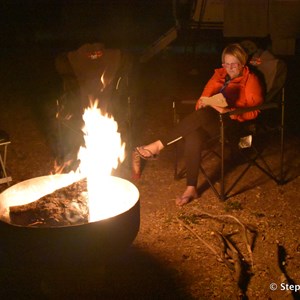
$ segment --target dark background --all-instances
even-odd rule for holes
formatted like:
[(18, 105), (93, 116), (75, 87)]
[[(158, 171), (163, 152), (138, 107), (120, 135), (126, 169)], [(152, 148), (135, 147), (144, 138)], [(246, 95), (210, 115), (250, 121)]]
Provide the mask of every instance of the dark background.
[[(138, 70), (132, 81), (140, 77), (140, 73), (147, 69), (156, 67), (160, 73), (163, 67), (170, 69), (165, 72), (171, 76), (177, 76), (181, 72), (177, 67), (178, 58), (182, 59), (179, 65), (185, 64), (187, 43), (197, 43), (198, 53), (189, 54), (188, 63), (192, 69), (201, 70), (205, 56), (220, 55), (221, 49), (229, 41), (222, 37), (222, 30), (201, 30), (189, 36), (187, 32), (180, 32), (179, 37), (172, 45), (169, 52), (177, 55), (172, 63), (166, 64), (160, 64), (164, 52), (157, 55), (147, 64), (141, 65), (138, 60), (143, 51), (175, 24), (175, 20), (172, 0), (161, 1), (157, 0), (146, 1), (138, 0), (125, 1), (83, 0), (70, 1), (30, 0), (7, 0), (1, 1), (0, 8), (1, 13), (0, 22), (0, 62), (1, 66), (0, 77), (0, 84), (2, 85), (1, 110), (5, 110), (6, 93), (19, 91), (29, 103), (33, 103), (36, 109), (38, 103), (52, 101), (62, 93), (62, 81), (55, 67), (55, 58), (61, 53), (79, 48), (82, 44), (99, 42), (104, 44), (106, 48), (118, 48), (134, 57), (135, 70)], [(287, 104), (287, 124), (291, 132), (298, 133), (298, 119), (299, 113), (298, 88), (299, 74), (290, 72), (296, 70), (299, 63), (299, 47), (297, 47), (295, 56), (284, 57), (288, 65), (289, 71), (287, 84), (288, 88), (287, 96), (291, 104)], [(181, 8), (180, 17), (185, 18), (186, 14), (185, 8), (189, 6), (192, 1), (176, 1), (182, 4)], [(220, 64), (212, 64), (211, 69), (217, 68)], [(178, 78), (180, 85), (184, 82), (182, 78)], [(135, 84), (140, 85), (136, 80)], [(196, 93), (201, 93), (198, 89)]]
[(107, 46), (126, 47), (150, 42), (167, 29), (174, 24), (172, 13), (172, 1), (140, 1), (136, 0), (128, 1), (94, 1), (90, 0), (84, 1), (63, 1), (35, 0), (17, 1), (2, 1), (1, 8), (2, 13), (1, 20), (1, 43), (5, 42), (12, 43), (16, 42), (39, 43), (51, 42), (68, 43), (72, 44), (100, 40), (105, 42)]

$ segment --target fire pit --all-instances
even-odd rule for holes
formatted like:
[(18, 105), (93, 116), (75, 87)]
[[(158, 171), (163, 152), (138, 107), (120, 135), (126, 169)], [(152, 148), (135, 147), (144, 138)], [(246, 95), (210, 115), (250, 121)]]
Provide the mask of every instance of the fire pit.
[[(123, 252), (133, 241), (139, 229), (139, 193), (136, 187), (128, 181), (114, 176), (110, 176), (112, 169), (117, 169), (118, 163), (124, 161), (125, 151), (125, 144), (121, 142), (121, 137), (116, 123), (113, 118), (101, 113), (97, 101), (83, 113), (84, 126), (83, 130), (85, 145), (79, 149), (78, 156), (80, 163), (78, 170), (65, 174), (48, 175), (27, 180), (10, 187), (0, 195), (0, 229), (1, 233), (0, 250), (2, 261), (10, 265), (20, 266), (41, 267), (84, 266), (107, 263)], [(42, 218), (32, 222), (14, 222), (13, 213), (14, 208), (37, 202), (52, 194), (85, 178), (86, 180), (86, 209), (88, 217), (85, 222), (68, 224), (62, 223), (56, 227), (51, 223), (46, 223), (41, 226), (37, 226)], [(81, 203), (77, 204), (79, 199), (73, 199), (72, 205), (81, 211)], [(73, 219), (69, 210), (67, 219)], [(51, 199), (47, 202), (52, 204)]]
[(25, 204), (35, 201), (44, 195), (39, 195), (42, 186), (47, 186), (49, 193), (53, 188), (53, 181), (59, 182), (67, 180), (68, 174), (61, 174), (59, 175), (50, 175), (35, 178), (21, 182), (5, 190), (0, 196), (0, 227), (1, 235), (0, 250), (2, 261), (9, 265), (17, 266), (44, 267), (53, 268), (67, 266), (86, 266), (98, 264), (103, 265), (113, 260), (124, 252), (129, 246), (136, 236), (139, 229), (140, 218), (139, 197), (139, 193), (136, 187), (128, 181), (117, 177), (110, 176), (108, 180), (114, 187), (111, 197), (116, 194), (123, 195), (117, 199), (104, 199), (107, 203), (111, 202), (114, 207), (118, 207), (113, 214), (97, 221), (90, 221), (84, 224), (76, 225), (43, 227), (21, 226), (12, 224), (9, 215), (9, 207), (14, 206), (21, 201)]

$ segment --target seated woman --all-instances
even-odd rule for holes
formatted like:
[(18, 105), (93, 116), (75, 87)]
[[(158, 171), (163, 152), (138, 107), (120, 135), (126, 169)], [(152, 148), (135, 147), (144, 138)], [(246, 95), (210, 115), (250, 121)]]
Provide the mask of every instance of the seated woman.
[[(200, 154), (207, 139), (217, 136), (219, 133), (219, 114), (234, 110), (237, 108), (254, 106), (259, 105), (263, 102), (264, 96), (263, 88), (257, 76), (251, 72), (246, 65), (248, 57), (247, 54), (239, 44), (230, 44), (222, 51), (222, 68), (216, 69), (213, 75), (206, 85), (201, 96), (196, 102), (195, 111), (186, 117), (165, 136), (148, 145), (135, 148), (135, 155), (145, 160), (155, 158), (164, 147), (171, 145), (182, 138), (184, 139), (184, 156), (186, 167), (186, 189), (181, 196), (176, 199), (176, 204), (180, 206), (184, 205), (197, 198), (197, 184), (199, 172), (200, 158)], [(257, 117), (259, 110), (238, 115), (233, 115), (225, 121), (226, 130), (233, 133), (239, 122), (253, 119)], [(227, 106), (223, 107), (219, 106), (207, 105), (207, 98), (220, 93), (226, 98)]]

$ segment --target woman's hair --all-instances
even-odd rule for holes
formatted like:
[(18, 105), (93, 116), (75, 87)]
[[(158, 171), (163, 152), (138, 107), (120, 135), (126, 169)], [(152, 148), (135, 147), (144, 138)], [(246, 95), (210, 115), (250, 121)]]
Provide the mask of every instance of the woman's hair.
[(222, 54), (222, 63), (224, 63), (225, 59), (225, 55), (231, 55), (237, 58), (242, 65), (246, 65), (248, 59), (248, 55), (241, 45), (237, 43), (236, 43), (228, 45), (223, 51)]

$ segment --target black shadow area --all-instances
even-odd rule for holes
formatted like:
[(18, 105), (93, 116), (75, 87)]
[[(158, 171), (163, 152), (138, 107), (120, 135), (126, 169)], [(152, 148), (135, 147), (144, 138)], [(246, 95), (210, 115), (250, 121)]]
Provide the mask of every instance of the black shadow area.
[(22, 269), (22, 266), (13, 270), (6, 268), (0, 268), (0, 299), (106, 299), (182, 299), (186, 300), (193, 299), (185, 290), (184, 283), (179, 281), (176, 277), (176, 271), (165, 267), (163, 263), (154, 258), (151, 254), (132, 246), (122, 257), (118, 258), (115, 262), (105, 266), (95, 266), (84, 269), (78, 269), (75, 264), (74, 267), (66, 269), (39, 270), (35, 269)]

